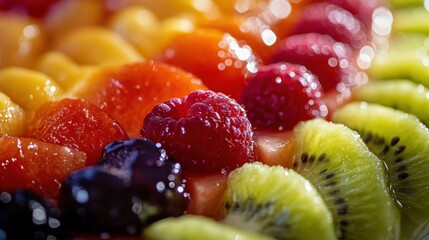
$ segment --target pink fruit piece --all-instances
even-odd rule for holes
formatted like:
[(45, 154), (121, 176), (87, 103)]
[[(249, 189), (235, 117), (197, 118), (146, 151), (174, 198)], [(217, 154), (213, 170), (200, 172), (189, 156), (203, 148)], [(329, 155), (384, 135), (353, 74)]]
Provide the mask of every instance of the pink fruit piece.
[(273, 64), (261, 67), (257, 73), (248, 79), (248, 84), (242, 93), (240, 101), (244, 106), (248, 114), (249, 119), (254, 127), (261, 129), (268, 129), (280, 131), (291, 130), (298, 122), (318, 117), (325, 117), (327, 114), (327, 106), (322, 102), (323, 92), (320, 83), (314, 75), (305, 67), (301, 65), (286, 63), (275, 63)]
[(317, 33), (330, 35), (334, 40), (350, 45), (353, 49), (358, 49), (364, 45), (367, 41), (366, 32), (363, 25), (360, 20), (355, 17), (348, 11), (337, 5), (326, 3), (315, 3), (304, 8), (297, 17), (296, 23), (292, 30), (291, 35), (306, 33)]
[(309, 33), (305, 34), (302, 34), (290, 36), (281, 41), (277, 50), (273, 56), (272, 62), (287, 62), (304, 65), (315, 75), (317, 76), (325, 92), (336, 89), (340, 92), (347, 87), (353, 85), (353, 80), (356, 70), (351, 49), (346, 45), (336, 41), (327, 35), (323, 35), (314, 33)]
[(253, 143), (252, 139), (253, 135), (251, 124), (247, 117), (244, 109), (233, 99), (221, 93), (216, 93), (209, 90), (205, 91), (199, 90), (193, 92), (186, 97), (182, 98), (174, 98), (169, 101), (159, 104), (146, 116), (141, 132), (142, 136), (156, 142), (160, 142), (166, 151), (173, 159), (181, 164), (185, 175), (189, 173), (195, 174), (220, 173), (225, 174), (247, 162), (253, 161)]

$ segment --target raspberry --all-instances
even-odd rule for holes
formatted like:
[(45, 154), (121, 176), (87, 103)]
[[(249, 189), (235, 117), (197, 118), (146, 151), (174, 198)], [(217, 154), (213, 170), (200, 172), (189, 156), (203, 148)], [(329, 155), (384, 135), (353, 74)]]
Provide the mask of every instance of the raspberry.
[(186, 97), (182, 98), (174, 98), (169, 101), (157, 105), (146, 117), (141, 132), (142, 136), (156, 142), (160, 142), (169, 155), (182, 165), (184, 173), (199, 173), (203, 174), (210, 173), (226, 173), (236, 168), (253, 159), (253, 143), (252, 139), (253, 135), (251, 124), (247, 117), (244, 109), (234, 100), (221, 93), (216, 93), (209, 90), (205, 91), (199, 90), (193, 92)]
[(300, 64), (306, 66), (313, 74), (317, 76), (325, 92), (336, 89), (340, 93), (345, 87), (353, 84), (353, 74), (357, 73), (353, 61), (352, 51), (347, 45), (337, 42), (327, 35), (311, 33), (306, 34), (301, 34), (288, 37), (281, 41), (277, 50), (273, 55), (273, 62), (288, 62), (296, 64)]
[(327, 114), (327, 108), (321, 100), (323, 92), (319, 82), (315, 76), (304, 67), (305, 66), (286, 63), (274, 63), (260, 68), (256, 74), (249, 78), (248, 84), (244, 90), (240, 100), (246, 109), (250, 120), (253, 126), (258, 128), (282, 131), (291, 130), (298, 122), (318, 117), (325, 117)]
[(364, 26), (360, 20), (355, 17), (348, 11), (343, 8), (333, 4), (325, 3), (319, 3), (317, 4), (312, 4), (304, 8), (300, 14), (296, 23), (292, 31), (292, 35), (296, 34), (309, 33), (313, 32), (314, 33), (327, 34), (337, 41), (347, 44), (356, 49), (358, 49), (364, 45), (367, 40), (366, 31), (364, 30)]

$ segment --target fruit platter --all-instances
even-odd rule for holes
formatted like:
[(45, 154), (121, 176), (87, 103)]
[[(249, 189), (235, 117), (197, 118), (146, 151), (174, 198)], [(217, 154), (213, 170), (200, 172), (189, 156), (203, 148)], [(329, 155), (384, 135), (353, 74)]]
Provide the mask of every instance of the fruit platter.
[(184, 240), (336, 240), (429, 240), (429, 3), (420, 0), (0, 0), (0, 239), (77, 240), (105, 239)]

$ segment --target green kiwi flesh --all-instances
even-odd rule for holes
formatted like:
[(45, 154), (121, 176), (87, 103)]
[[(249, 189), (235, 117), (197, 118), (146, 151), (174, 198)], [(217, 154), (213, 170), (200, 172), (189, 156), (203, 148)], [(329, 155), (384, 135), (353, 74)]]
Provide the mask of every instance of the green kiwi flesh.
[(258, 162), (246, 164), (230, 173), (227, 184), (228, 186), (222, 201), (223, 210), (225, 218), (221, 222), (243, 229), (257, 232), (271, 236), (277, 239), (292, 239), (297, 240), (312, 239), (327, 240), (336, 238), (331, 214), (323, 200), (315, 188), (311, 183), (291, 169), (286, 169), (280, 166), (268, 166)]
[(406, 34), (402, 35), (399, 35), (391, 40), (391, 43), (388, 49), (382, 49), (377, 52), (368, 71), (369, 77), (372, 79), (409, 79), (419, 84), (423, 84), (424, 86), (429, 87), (428, 57), (429, 41), (427, 41), (427, 36), (416, 34)]
[(427, 126), (429, 126), (429, 111), (424, 111), (423, 109), (429, 109), (429, 89), (420, 84), (417, 84), (409, 80), (403, 79), (393, 79), (395, 80), (376, 81), (372, 81), (355, 91), (354, 94), (356, 100), (379, 104), (410, 113), (416, 116)]
[(393, 27), (392, 31), (396, 33), (398, 32), (411, 33), (422, 33), (429, 34), (429, 14), (427, 9), (422, 5), (415, 7), (410, 7), (401, 9), (397, 9), (393, 11), (394, 18), (392, 27)]
[(359, 132), (360, 135), (368, 147), (372, 151), (381, 159), (385, 162), (391, 189), (392, 196), (397, 200), (401, 208), (401, 231), (402, 239), (423, 239), (423, 236), (429, 236), (429, 132), (428, 128), (424, 125), (413, 115), (384, 106), (362, 102), (355, 102), (347, 105), (337, 110), (333, 115), (333, 121), (342, 123)]
[(358, 133), (341, 124), (336, 124), (320, 119), (315, 119), (300, 124), (294, 129), (295, 135), (296, 153), (294, 157), (294, 169), (315, 185), (323, 197), (328, 207), (332, 212), (338, 239), (399, 239), (399, 217), (398, 208), (389, 193), (383, 162), (374, 155), (364, 144)]
[(424, 0), (389, 0), (387, 1), (390, 5), (391, 6), (395, 8), (404, 8), (412, 6), (423, 6), (424, 2)]
[(154, 223), (144, 230), (143, 237), (148, 240), (189, 240), (193, 239), (216, 240), (234, 240), (238, 239), (245, 240), (274, 240), (273, 238), (263, 235), (234, 228), (230, 226), (217, 222), (214, 220), (206, 217), (194, 215), (185, 215), (175, 218), (166, 218)]

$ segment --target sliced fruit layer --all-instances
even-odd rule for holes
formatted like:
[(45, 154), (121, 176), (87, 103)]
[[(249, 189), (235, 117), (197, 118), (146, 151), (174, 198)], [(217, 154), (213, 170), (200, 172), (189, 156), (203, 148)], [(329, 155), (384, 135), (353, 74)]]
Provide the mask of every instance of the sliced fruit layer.
[[(417, 234), (415, 231), (421, 231), (419, 234), (429, 234), (428, 222), (429, 216), (429, 151), (427, 147), (429, 144), (429, 130), (414, 116), (403, 112), (379, 105), (363, 103), (352, 103), (340, 109), (333, 115), (333, 120), (347, 125), (353, 129), (357, 130), (371, 151), (384, 161), (387, 167), (392, 194), (401, 206), (402, 224), (402, 237), (409, 240), (411, 235)], [(371, 191), (371, 195), (374, 195), (375, 191)]]
[(425, 109), (429, 109), (429, 89), (420, 84), (417, 84), (409, 80), (403, 79), (399, 79), (397, 80), (373, 81), (359, 89), (355, 93), (355, 98), (358, 100), (379, 104), (413, 114), (419, 118), (426, 126), (429, 126), (429, 112), (422, 110)]
[(301, 124), (295, 129), (296, 139), (296, 153), (294, 161), (294, 166), (297, 172), (301, 174), (312, 182), (318, 189), (332, 213), (339, 239), (399, 239), (399, 215), (395, 204), (389, 193), (383, 163), (373, 154), (369, 150), (360, 138), (358, 134), (343, 125), (330, 123), (321, 119), (316, 119)]
[(221, 221), (236, 227), (269, 235), (279, 239), (336, 239), (332, 216), (320, 195), (312, 184), (294, 171), (290, 169), (289, 170), (279, 166), (271, 167), (258, 163), (247, 164), (231, 173), (228, 179), (228, 186), (222, 202), (225, 218)]
[(192, 215), (187, 215), (177, 218), (167, 218), (160, 221), (156, 222), (146, 229), (143, 234), (146, 240), (183, 240), (194, 239), (217, 240), (231, 240), (235, 239), (246, 240), (274, 240), (271, 237), (243, 230), (236, 229), (232, 227), (202, 216)]
[(23, 138), (7, 136), (2, 136), (0, 139), (0, 170), (0, 189), (5, 190), (14, 190), (19, 188), (23, 188), (31, 190), (41, 194), (46, 197), (50, 197), (54, 198), (57, 194), (63, 180), (72, 172), (85, 166), (86, 160), (86, 153), (74, 149), (29, 138)]

